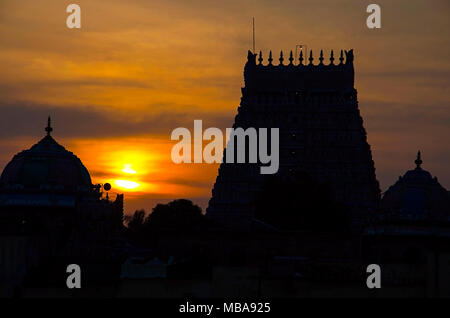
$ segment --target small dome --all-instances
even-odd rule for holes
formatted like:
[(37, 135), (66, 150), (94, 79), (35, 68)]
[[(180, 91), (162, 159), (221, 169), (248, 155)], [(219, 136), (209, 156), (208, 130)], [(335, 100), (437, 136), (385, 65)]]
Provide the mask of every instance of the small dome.
[(0, 189), (50, 189), (70, 191), (83, 190), (89, 190), (92, 186), (91, 178), (88, 171), (82, 163), (80, 159), (66, 149), (55, 141), (50, 134), (52, 130), (49, 117), (48, 125), (46, 129), (47, 135), (30, 149), (19, 152), (5, 168), (0, 178)]
[(399, 180), (386, 191), (381, 201), (381, 207), (383, 212), (393, 214), (406, 219), (446, 219), (450, 218), (450, 196), (447, 190), (440, 185), (436, 177), (433, 178), (429, 172), (421, 168), (422, 160), (420, 150), (415, 161), (416, 165), (415, 169), (407, 171)]

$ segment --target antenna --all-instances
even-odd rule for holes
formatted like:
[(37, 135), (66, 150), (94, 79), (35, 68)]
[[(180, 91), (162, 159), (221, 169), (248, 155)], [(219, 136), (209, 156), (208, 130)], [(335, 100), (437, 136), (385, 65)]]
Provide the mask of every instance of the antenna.
[(253, 53), (255, 53), (255, 19), (253, 16), (252, 21), (253, 37), (253, 42), (252, 40), (253, 46)]

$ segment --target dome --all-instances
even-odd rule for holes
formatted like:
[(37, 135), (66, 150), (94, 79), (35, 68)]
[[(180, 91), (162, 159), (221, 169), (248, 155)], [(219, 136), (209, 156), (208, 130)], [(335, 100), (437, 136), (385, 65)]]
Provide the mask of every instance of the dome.
[(447, 190), (440, 185), (436, 177), (433, 178), (429, 172), (421, 168), (422, 163), (420, 150), (415, 161), (416, 168), (408, 171), (403, 176), (399, 177), (398, 181), (386, 191), (381, 201), (382, 212), (394, 214), (406, 219), (446, 219), (450, 218), (450, 196)]
[(49, 117), (48, 124), (46, 129), (47, 135), (36, 144), (29, 149), (18, 153), (6, 166), (0, 178), (0, 189), (49, 189), (70, 191), (85, 190), (89, 190), (92, 186), (91, 178), (88, 171), (82, 163), (80, 159), (56, 142), (51, 135), (52, 130)]

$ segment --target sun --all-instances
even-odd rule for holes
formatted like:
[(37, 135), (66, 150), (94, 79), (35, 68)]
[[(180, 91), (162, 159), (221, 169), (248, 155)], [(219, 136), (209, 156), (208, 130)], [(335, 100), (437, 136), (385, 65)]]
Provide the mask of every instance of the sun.
[[(134, 181), (128, 180), (119, 179), (114, 181), (116, 185), (120, 188), (127, 190), (132, 190), (137, 188), (141, 186), (140, 183)], [(125, 163), (121, 172), (128, 175), (136, 175), (137, 171), (133, 169), (132, 168), (132, 164), (128, 163)]]
[(138, 183), (133, 181), (125, 180), (115, 180), (115, 184), (120, 187), (125, 189), (130, 190), (138, 188), (141, 185)]

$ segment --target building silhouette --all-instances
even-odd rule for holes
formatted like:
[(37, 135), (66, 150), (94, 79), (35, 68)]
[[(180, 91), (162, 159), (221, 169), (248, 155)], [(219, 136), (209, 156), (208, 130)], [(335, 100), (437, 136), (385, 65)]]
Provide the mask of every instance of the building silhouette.
[(435, 221), (433, 222), (445, 221), (450, 222), (450, 197), (448, 192), (438, 181), (438, 177), (432, 177), (431, 173), (421, 167), (423, 163), (420, 150), (415, 161), (416, 167), (408, 171), (402, 176), (400, 176), (396, 183), (391, 186), (384, 194), (380, 204), (384, 217), (391, 219), (417, 221)]
[[(85, 261), (93, 256), (109, 258), (111, 253), (105, 249), (109, 241), (115, 239), (122, 229), (123, 207), (123, 195), (118, 194), (114, 200), (105, 198), (100, 185), (93, 185), (88, 171), (79, 158), (56, 142), (51, 134), (52, 130), (49, 117), (45, 137), (29, 149), (16, 154), (3, 171), (0, 178), (0, 295), (11, 295), (15, 288), (22, 285), (25, 279), (32, 277), (32, 272), (44, 264), (53, 263), (40, 270), (37, 276), (48, 278), (49, 284), (56, 277), (50, 272), (50, 278), (46, 277), (47, 272), (62, 259)], [(65, 271), (62, 267), (61, 274)]]
[[(366, 133), (358, 107), (357, 92), (354, 86), (353, 50), (342, 52), (336, 64), (332, 50), (328, 62), (324, 61), (323, 52), (320, 50), (319, 63), (315, 65), (312, 50), (306, 63), (301, 50), (298, 64), (294, 61), (292, 50), (286, 65), (282, 51), (276, 66), (270, 51), (267, 65), (263, 65), (263, 60), (261, 52), (256, 63), (257, 55), (249, 51), (244, 71), (245, 85), (242, 89), (241, 102), (232, 128), (242, 127), (244, 129), (251, 127), (279, 128), (280, 140), (280, 165), (278, 174), (287, 176), (299, 171), (306, 173), (317, 182), (329, 184), (332, 188), (336, 199), (347, 204), (351, 212), (351, 221), (354, 228), (360, 228), (374, 212), (379, 203), (380, 192), (370, 148), (366, 138)], [(220, 166), (207, 211), (207, 216), (223, 224), (233, 227), (245, 227), (253, 222), (255, 213), (255, 197), (261, 189), (265, 176), (259, 173), (259, 164), (228, 164), (224, 162)]]
[(424, 286), (422, 292), (429, 296), (443, 296), (448, 297), (450, 293), (450, 194), (438, 181), (437, 177), (432, 177), (431, 173), (422, 168), (422, 160), (420, 150), (415, 161), (416, 167), (408, 171), (395, 182), (383, 195), (380, 205), (380, 210), (363, 232), (361, 238), (362, 258), (369, 263), (383, 264), (383, 280), (389, 284), (395, 286), (408, 285), (412, 291), (419, 286)]

